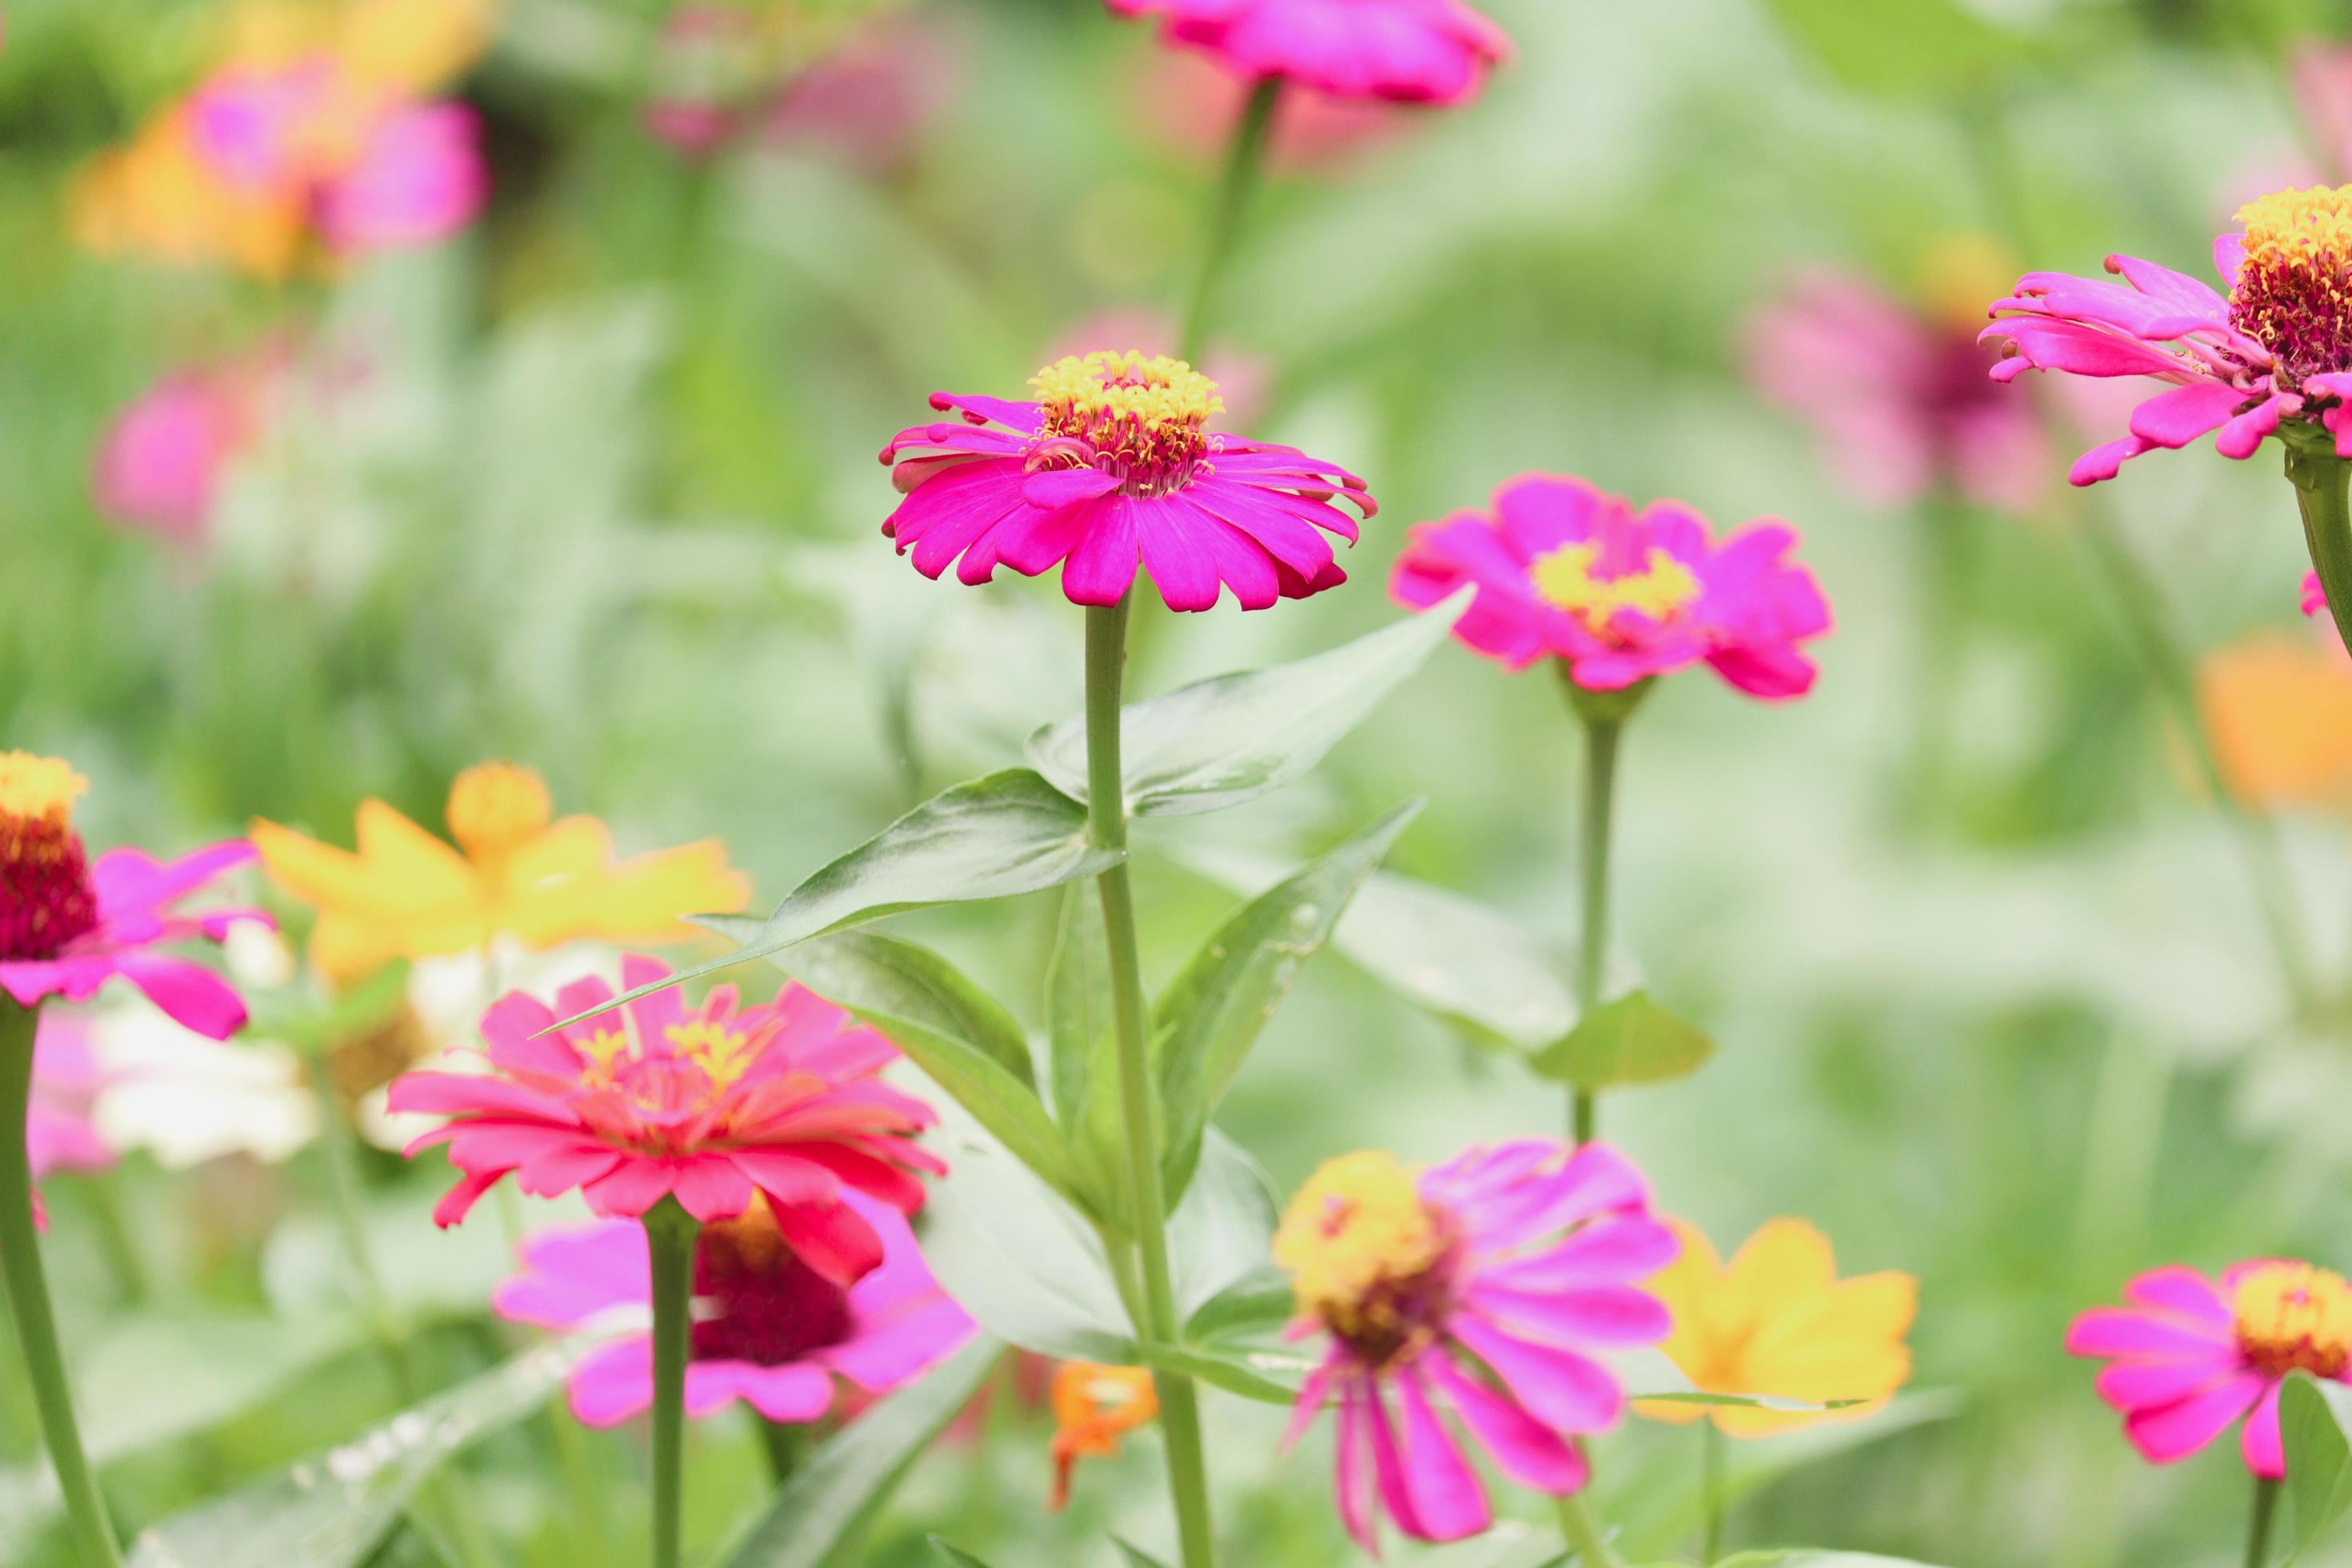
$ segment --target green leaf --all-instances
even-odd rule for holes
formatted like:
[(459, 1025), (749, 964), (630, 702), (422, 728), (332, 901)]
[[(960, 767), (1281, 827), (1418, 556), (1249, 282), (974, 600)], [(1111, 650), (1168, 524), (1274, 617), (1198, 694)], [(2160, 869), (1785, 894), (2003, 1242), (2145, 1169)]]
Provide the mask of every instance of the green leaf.
[(1424, 803), (1415, 798), (1234, 912), (1211, 937), (1165, 989), (1154, 1008), (1152, 1051), (1165, 1122), (1163, 1166), (1171, 1196), (1181, 1194), (1197, 1159), (1202, 1130), (1262, 1031), (1293, 985), (1305, 963), (1323, 947), (1350, 900)]
[(2033, 51), (2035, 40), (1989, 24), (1949, 0), (1906, 0), (1895, 6), (1879, 0), (1769, 0), (1769, 8), (1789, 37), (1846, 88), (1877, 96), (1915, 96), (1977, 88)]
[(593, 1342), (583, 1339), (533, 1350), (396, 1417), (361, 1437), (298, 1465), (289, 1474), (208, 1501), (145, 1530), (131, 1546), (130, 1568), (191, 1568), (221, 1563), (299, 1563), (304, 1568), (354, 1568), (378, 1548), (395, 1526), (405, 1505), (441, 1464), (478, 1438), (539, 1410)]
[(1252, 1401), (1287, 1407), (1296, 1404), (1301, 1384), (1317, 1363), (1287, 1352), (1188, 1346), (1170, 1346), (1143, 1342), (1133, 1347), (1141, 1363), (1162, 1372), (1181, 1373)]
[(767, 1510), (720, 1560), (730, 1568), (845, 1568), (856, 1558), (838, 1556), (845, 1547), (856, 1553), (859, 1541), (903, 1472), (969, 1402), (995, 1366), (1004, 1347), (982, 1334), (951, 1358), (872, 1406), (814, 1451), (779, 1492)]
[(989, 1564), (952, 1545), (938, 1535), (932, 1534), (927, 1538), (929, 1545), (935, 1555), (952, 1568), (990, 1568)]
[(1184, 1337), (1190, 1344), (1212, 1343), (1222, 1339), (1256, 1334), (1283, 1327), (1297, 1314), (1297, 1295), (1287, 1275), (1270, 1263), (1262, 1265), (1222, 1289), (1194, 1310), (1184, 1324)]
[(1655, 1002), (1645, 990), (1638, 990), (1601, 1008), (1553, 1046), (1529, 1058), (1529, 1066), (1539, 1074), (1592, 1092), (1614, 1087), (1665, 1081), (1687, 1076), (1705, 1063), (1716, 1051), (1715, 1042), (1704, 1032)]
[[(1192, 815), (1228, 807), (1288, 784), (1307, 772), (1425, 662), (1471, 602), (1467, 587), (1445, 602), (1340, 647), (1291, 664), (1212, 678), (1121, 710), (1123, 781), (1130, 815), (1139, 816)], [(1075, 799), (1085, 800), (1087, 782), (1085, 721), (1077, 716), (1042, 729), (1028, 742), (1027, 758), (1037, 772)]]
[(1034, 1091), (1034, 1072), (1025, 1033), (1009, 1012), (941, 955), (922, 946), (870, 931), (843, 931), (770, 955), (770, 962), (836, 1005), (908, 1020), (978, 1049)]
[(906, 910), (944, 903), (983, 900), (1036, 891), (1098, 874), (1121, 858), (1091, 845), (1084, 808), (1027, 769), (1010, 769), (954, 786), (913, 809), (877, 835), (804, 880), (735, 952), (683, 971), (562, 1022), (576, 1023), (646, 994), (776, 952), (817, 935)]
[(1167, 1231), (1180, 1322), (1238, 1283), (1259, 1274), (1267, 1267), (1279, 1205), (1268, 1178), (1244, 1150), (1221, 1131), (1212, 1127), (1204, 1139), (1196, 1175), (1170, 1217)]
[(1167, 1568), (1166, 1564), (1120, 1538), (1113, 1537), (1113, 1543), (1121, 1554), (1128, 1568)]
[(2286, 1488), (2294, 1502), (2294, 1527), (2288, 1561), (2292, 1563), (2322, 1537), (2352, 1508), (2352, 1389), (2336, 1381), (2320, 1382), (2298, 1372), (2287, 1379), (2281, 1392), (2280, 1421), (2287, 1469)]
[(1046, 1009), (1053, 1110), (1066, 1130), (1080, 1125), (1094, 1051), (1111, 1033), (1111, 1004), (1108, 942), (1098, 899), (1092, 887), (1075, 882), (1065, 889), (1055, 941), (1046, 973)]

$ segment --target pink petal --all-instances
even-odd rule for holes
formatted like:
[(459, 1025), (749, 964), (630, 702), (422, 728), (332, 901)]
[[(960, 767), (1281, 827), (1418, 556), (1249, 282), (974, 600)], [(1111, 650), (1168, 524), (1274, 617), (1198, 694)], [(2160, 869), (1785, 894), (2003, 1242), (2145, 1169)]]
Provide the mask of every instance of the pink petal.
[(2254, 1406), (2269, 1389), (2269, 1383), (2258, 1373), (2247, 1372), (2177, 1404), (2134, 1412), (2126, 1419), (2126, 1436), (2152, 1463), (2173, 1463), (2202, 1448), (2230, 1425)]

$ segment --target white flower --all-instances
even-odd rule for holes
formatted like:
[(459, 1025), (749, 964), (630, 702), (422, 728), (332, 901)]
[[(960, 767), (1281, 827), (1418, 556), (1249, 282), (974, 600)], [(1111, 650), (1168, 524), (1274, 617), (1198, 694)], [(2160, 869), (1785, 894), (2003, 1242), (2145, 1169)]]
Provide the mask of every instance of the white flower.
[(106, 1076), (92, 1113), (102, 1137), (118, 1150), (146, 1149), (166, 1168), (179, 1170), (235, 1152), (268, 1163), (280, 1163), (315, 1138), (319, 1128), (317, 1106), (296, 1053), (278, 1042), (244, 1038), (227, 1044), (213, 1042), (180, 1026), (142, 1000), (100, 1009), (89, 1017), (92, 1046)]

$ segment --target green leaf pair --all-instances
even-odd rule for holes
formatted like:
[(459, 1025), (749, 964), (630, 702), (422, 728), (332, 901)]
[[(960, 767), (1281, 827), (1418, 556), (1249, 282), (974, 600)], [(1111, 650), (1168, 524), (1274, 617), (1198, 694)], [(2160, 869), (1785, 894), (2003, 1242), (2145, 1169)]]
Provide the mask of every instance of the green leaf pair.
[(2281, 1389), (2280, 1423), (2287, 1471), (2285, 1487), (2294, 1507), (2288, 1563), (2297, 1561), (2352, 1509), (2352, 1387), (2333, 1380), (2319, 1380), (2299, 1372), (2290, 1376)]

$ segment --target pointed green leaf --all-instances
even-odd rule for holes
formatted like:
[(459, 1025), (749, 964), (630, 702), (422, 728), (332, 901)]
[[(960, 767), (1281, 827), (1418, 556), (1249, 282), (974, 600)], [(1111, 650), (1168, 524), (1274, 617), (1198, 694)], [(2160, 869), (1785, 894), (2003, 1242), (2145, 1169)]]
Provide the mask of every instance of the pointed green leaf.
[(1223, 1348), (1163, 1346), (1144, 1342), (1134, 1348), (1142, 1363), (1160, 1371), (1184, 1374), (1246, 1399), (1286, 1407), (1296, 1405), (1302, 1384), (1317, 1363), (1293, 1352)]
[(2286, 1488), (2294, 1502), (2294, 1525), (2288, 1561), (2293, 1563), (2324, 1536), (2352, 1507), (2352, 1389), (2336, 1381), (2319, 1382), (2300, 1372), (2289, 1377), (2281, 1391), (2280, 1422), (2287, 1468)]
[[(1286, 665), (1213, 678), (1123, 708), (1121, 728), (1123, 780), (1130, 814), (1139, 816), (1191, 815), (1225, 808), (1286, 784), (1307, 772), (1424, 664), (1470, 604), (1474, 592), (1466, 588), (1444, 603), (1341, 647)], [(1029, 742), (1027, 758), (1039, 773), (1076, 800), (1086, 799), (1087, 777), (1085, 720), (1076, 716), (1040, 730)]]
[(770, 962), (836, 1005), (909, 1021), (976, 1048), (1034, 1091), (1034, 1071), (1026, 1036), (1015, 1017), (941, 955), (920, 945), (869, 931), (856, 931), (835, 933), (770, 955)]
[(1066, 887), (1046, 976), (1047, 1020), (1054, 1113), (1066, 1130), (1079, 1125), (1094, 1050), (1109, 1037), (1111, 1006), (1108, 944), (1098, 897), (1093, 888), (1081, 882)]
[(1538, 1074), (1590, 1091), (1675, 1079), (1693, 1073), (1715, 1053), (1715, 1043), (1704, 1032), (1655, 1002), (1645, 990), (1638, 990), (1598, 1010), (1558, 1043), (1529, 1058), (1529, 1066)]
[(1089, 1201), (1062, 1135), (1032, 1089), (1001, 1066), (994, 1058), (966, 1041), (890, 1014), (853, 1006), (850, 1012), (880, 1031), (1024, 1164), (1066, 1198), (1086, 1207)]
[(1165, 1120), (1164, 1163), (1169, 1193), (1181, 1195), (1197, 1158), (1202, 1129), (1270, 1017), (1289, 992), (1305, 963), (1322, 948), (1349, 902), (1424, 803), (1415, 798), (1242, 908), (1221, 926), (1166, 988), (1154, 1009), (1152, 1050)]
[(952, 1568), (990, 1568), (989, 1564), (952, 1545), (934, 1533), (927, 1538), (933, 1554)]
[(1268, 1263), (1280, 1205), (1269, 1180), (1253, 1158), (1229, 1137), (1212, 1126), (1203, 1140), (1196, 1173), (1169, 1220), (1168, 1237), (1180, 1322), (1241, 1281), (1260, 1274)]
[(1167, 1568), (1167, 1565), (1122, 1539), (1114, 1537), (1113, 1543), (1119, 1552), (1128, 1568)]
[(984, 900), (1036, 891), (1100, 873), (1121, 858), (1090, 843), (1084, 808), (1027, 769), (1011, 769), (954, 786), (911, 810), (879, 834), (817, 871), (800, 885), (738, 950), (619, 996), (563, 1023), (575, 1023), (646, 994), (772, 953), (815, 936), (905, 910), (951, 902)]
[(883, 1398), (817, 1448), (782, 1488), (770, 1507), (721, 1561), (730, 1568), (845, 1568), (857, 1560), (858, 1542), (904, 1471), (970, 1401), (997, 1363), (1004, 1347), (984, 1334), (914, 1383)]
[(1192, 1312), (1183, 1327), (1187, 1343), (1213, 1343), (1222, 1339), (1256, 1334), (1282, 1328), (1298, 1313), (1296, 1294), (1287, 1274), (1269, 1263), (1259, 1266), (1217, 1292)]

